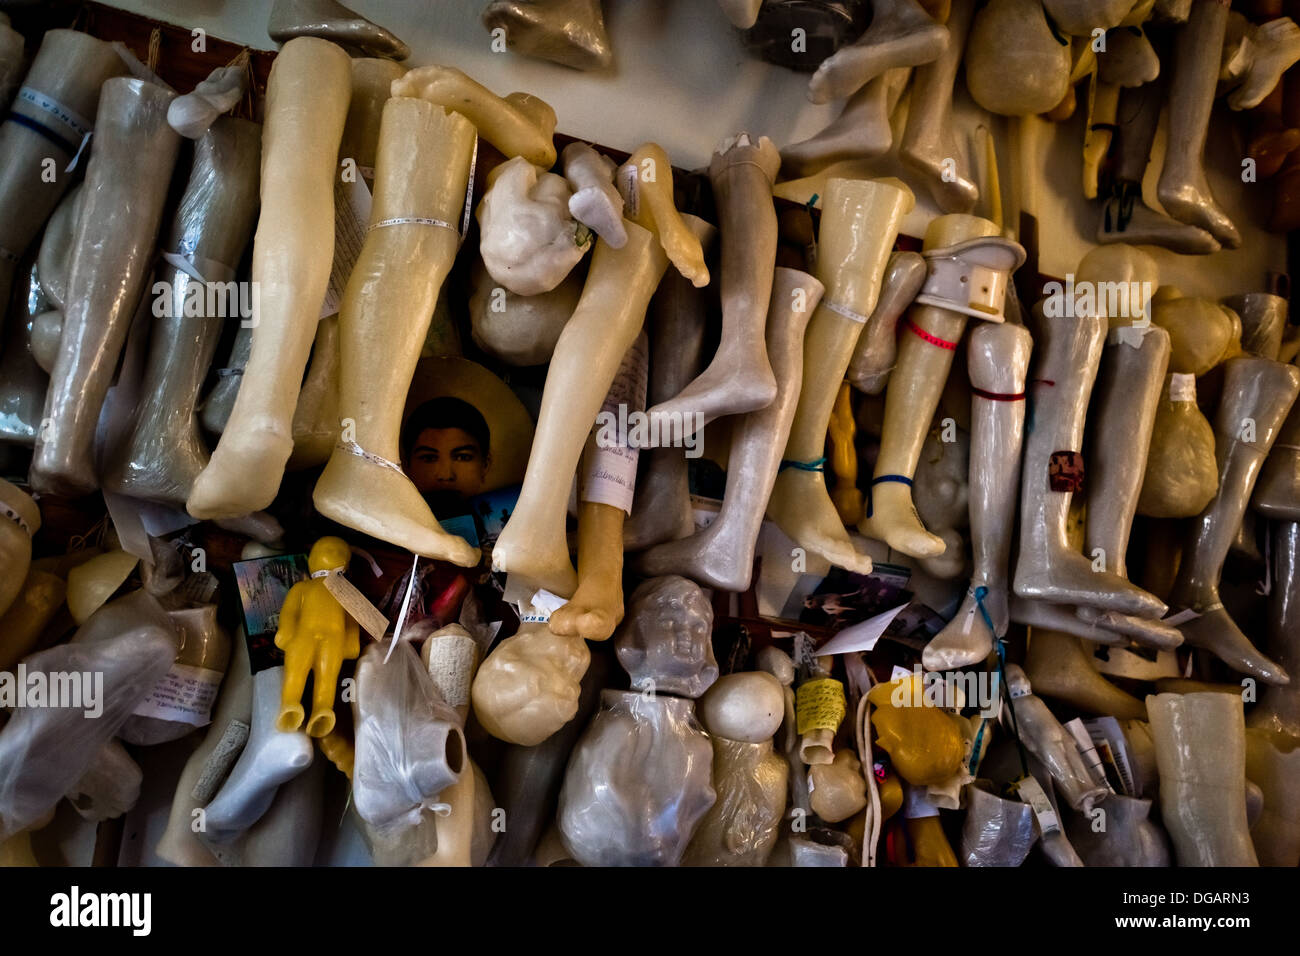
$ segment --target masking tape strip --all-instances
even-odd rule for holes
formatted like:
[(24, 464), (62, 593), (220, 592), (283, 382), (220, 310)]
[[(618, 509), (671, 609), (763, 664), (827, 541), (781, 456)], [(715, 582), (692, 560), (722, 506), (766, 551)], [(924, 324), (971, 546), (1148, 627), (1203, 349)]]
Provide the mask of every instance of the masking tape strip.
[(824, 298), (819, 305), (834, 313), (855, 322), (859, 324), (865, 324), (869, 317), (846, 307)]
[(371, 604), (352, 583), (342, 576), (342, 567), (324, 572), (315, 572), (310, 576), (323, 578), (325, 586), (330, 593), (349, 615), (369, 634), (376, 640), (382, 640), (390, 624), (386, 617)]

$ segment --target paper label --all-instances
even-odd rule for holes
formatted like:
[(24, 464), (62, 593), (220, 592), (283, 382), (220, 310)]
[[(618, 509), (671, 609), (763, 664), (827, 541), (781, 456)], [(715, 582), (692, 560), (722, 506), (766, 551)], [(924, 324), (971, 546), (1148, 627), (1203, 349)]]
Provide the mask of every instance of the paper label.
[(354, 182), (335, 181), (334, 208), (335, 230), (332, 267), (325, 297), (320, 313), (320, 319), (339, 313), (348, 280), (362, 249), (371, 213), (372, 198), (363, 176), (358, 176)]
[(589, 443), (579, 493), (582, 502), (611, 505), (631, 514), (635, 488), (639, 449), (630, 445), (629, 438), (644, 417), (648, 372), (648, 336), (642, 331), (624, 356), (599, 413)]
[(908, 604), (904, 604), (886, 612), (845, 628), (838, 632), (818, 650), (818, 655), (828, 655), (845, 654), (860, 651), (871, 651), (890, 624)]
[(846, 705), (843, 685), (839, 681), (829, 678), (821, 678), (805, 682), (796, 691), (796, 731), (801, 736), (813, 730), (824, 730), (837, 731), (845, 715)]
[(329, 592), (358, 625), (376, 640), (381, 640), (387, 631), (390, 622), (354, 585), (339, 573), (332, 572), (321, 579)]
[(24, 85), (16, 94), (13, 106), (24, 105), (27, 109), (27, 116), (32, 119), (42, 118), (47, 121), (52, 121), (59, 128), (55, 131), (63, 136), (71, 144), (83, 143), (85, 138), (93, 129), (94, 123), (52, 97), (30, 87)]
[(1045, 791), (1034, 777), (1028, 776), (1017, 782), (1016, 791), (1022, 802), (1030, 806), (1036, 816), (1042, 835), (1060, 831), (1060, 822)]
[(245, 747), (250, 733), (250, 725), (240, 720), (231, 720), (227, 725), (221, 737), (203, 765), (191, 793), (194, 800), (204, 805), (210, 802)]
[(1170, 377), (1169, 396), (1171, 402), (1196, 402), (1196, 380), (1194, 374), (1172, 373)]
[(133, 710), (134, 715), (189, 724), (195, 727), (205, 726), (211, 722), (211, 709), (224, 676), (224, 672), (178, 663), (173, 664), (170, 670), (154, 687), (146, 698)]
[(1125, 795), (1136, 796), (1136, 790), (1127, 752), (1127, 743), (1117, 720), (1113, 717), (1087, 718), (1082, 722), (1095, 746), (1104, 768), (1108, 769), (1107, 778), (1115, 790), (1114, 784), (1118, 784), (1118, 792)]
[(1160, 622), (1171, 627), (1177, 627), (1182, 624), (1200, 617), (1200, 613), (1190, 608), (1186, 608), (1174, 614), (1168, 616)]

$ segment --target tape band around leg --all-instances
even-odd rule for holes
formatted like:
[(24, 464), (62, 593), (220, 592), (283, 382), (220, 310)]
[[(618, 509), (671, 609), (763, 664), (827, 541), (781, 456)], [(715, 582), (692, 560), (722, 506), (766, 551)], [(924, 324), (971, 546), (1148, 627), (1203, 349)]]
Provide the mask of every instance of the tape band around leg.
[(877, 484), (889, 482), (905, 484), (910, 487), (913, 486), (913, 479), (907, 476), (895, 474), (886, 474), (872, 479), (867, 497), (867, 510), (866, 517), (871, 518), (874, 512), (874, 506), (873, 495), (871, 491)]
[(825, 308), (834, 313), (855, 322), (859, 324), (864, 324), (868, 321), (868, 317), (846, 307), (825, 299), (820, 302), (820, 306)]
[(336, 447), (369, 462), (392, 470), (404, 476), (404, 472), (400, 465), (385, 458), (367, 451), (354, 441), (350, 442), (340, 439)]
[(31, 130), (66, 152), (71, 156), (77, 153), (78, 148), (76, 144), (72, 143), (57, 132), (39, 121), (25, 115), (11, 111), (7, 119)]
[(992, 401), (1006, 402), (1023, 401), (1026, 397), (1026, 392), (1010, 393), (1000, 393), (988, 391), (972, 386), (972, 391), (973, 395)]
[(806, 462), (802, 461), (783, 459), (778, 468), (778, 473), (791, 468), (798, 470), (810, 472), (824, 472), (827, 459), (825, 456)]
[(905, 317), (904, 321), (907, 328), (923, 340), (928, 343), (947, 350), (956, 350), (957, 343), (946, 340), (926, 331), (919, 326), (909, 317)]

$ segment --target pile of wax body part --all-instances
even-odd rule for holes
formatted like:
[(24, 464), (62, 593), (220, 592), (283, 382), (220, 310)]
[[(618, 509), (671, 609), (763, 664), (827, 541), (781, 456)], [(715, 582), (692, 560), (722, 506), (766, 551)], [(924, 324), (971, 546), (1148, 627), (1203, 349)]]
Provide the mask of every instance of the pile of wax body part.
[[(451, 65), (409, 66), (400, 39), (331, 0), (275, 4), (268, 32), (280, 43), (262, 101), (237, 60), (181, 95), (116, 46), (68, 29), (27, 37), (0, 23), (0, 86), (12, 109), (0, 129), (0, 289), (8, 310), (0, 370), (0, 627), (0, 863), (43, 863), (34, 831), (128, 817), (120, 865), (417, 864), (452, 865), (1297, 865), (1300, 839), (1300, 337), (1277, 293), (1226, 289), (1221, 300), (1183, 295), (1140, 244), (1205, 255), (1242, 241), (1208, 187), (1202, 157), (1214, 98), (1251, 112), (1260, 177), (1278, 173), (1278, 217), (1295, 178), (1278, 76), (1300, 56), (1300, 29), (1255, 2), (1239, 14), (1217, 0), (874, 0), (869, 18), (822, 50), (809, 97), (846, 100), (842, 116), (814, 138), (785, 148), (743, 130), (721, 141), (706, 169), (684, 171), (653, 141), (621, 154), (560, 137), (553, 106), (526, 92), (498, 95)], [(957, 82), (990, 114), (1064, 120), (1089, 81), (1082, 172), (1100, 241), (1062, 282), (1018, 274), (1028, 253), (999, 223), (970, 213), (995, 188), (958, 165), (948, 141)], [(482, 15), (516, 50), (591, 69), (612, 60), (599, 2), (493, 0)], [(758, 42), (789, 3), (720, 0), (729, 18)], [(1156, 212), (1140, 188), (1161, 111), (1169, 117)], [(899, 235), (916, 187), (941, 209), (917, 240)], [(870, 167), (895, 149), (911, 185)], [(911, 105), (895, 145), (889, 118), (905, 89)]]

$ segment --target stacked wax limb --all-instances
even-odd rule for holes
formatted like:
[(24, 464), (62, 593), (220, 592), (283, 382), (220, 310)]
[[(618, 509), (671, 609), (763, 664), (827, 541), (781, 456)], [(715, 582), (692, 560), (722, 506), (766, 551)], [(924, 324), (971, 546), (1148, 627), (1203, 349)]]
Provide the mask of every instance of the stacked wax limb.
[(352, 88), (350, 60), (341, 48), (320, 39), (304, 37), (289, 40), (276, 58), (268, 84), (263, 140), (261, 211), (254, 243), (252, 280), (259, 299), (248, 362), (228, 421), (211, 459), (195, 481), (186, 506), (191, 515), (202, 519), (238, 517), (265, 508), (274, 498), (293, 447), (292, 416), (329, 279), (333, 253), (335, 164)]

